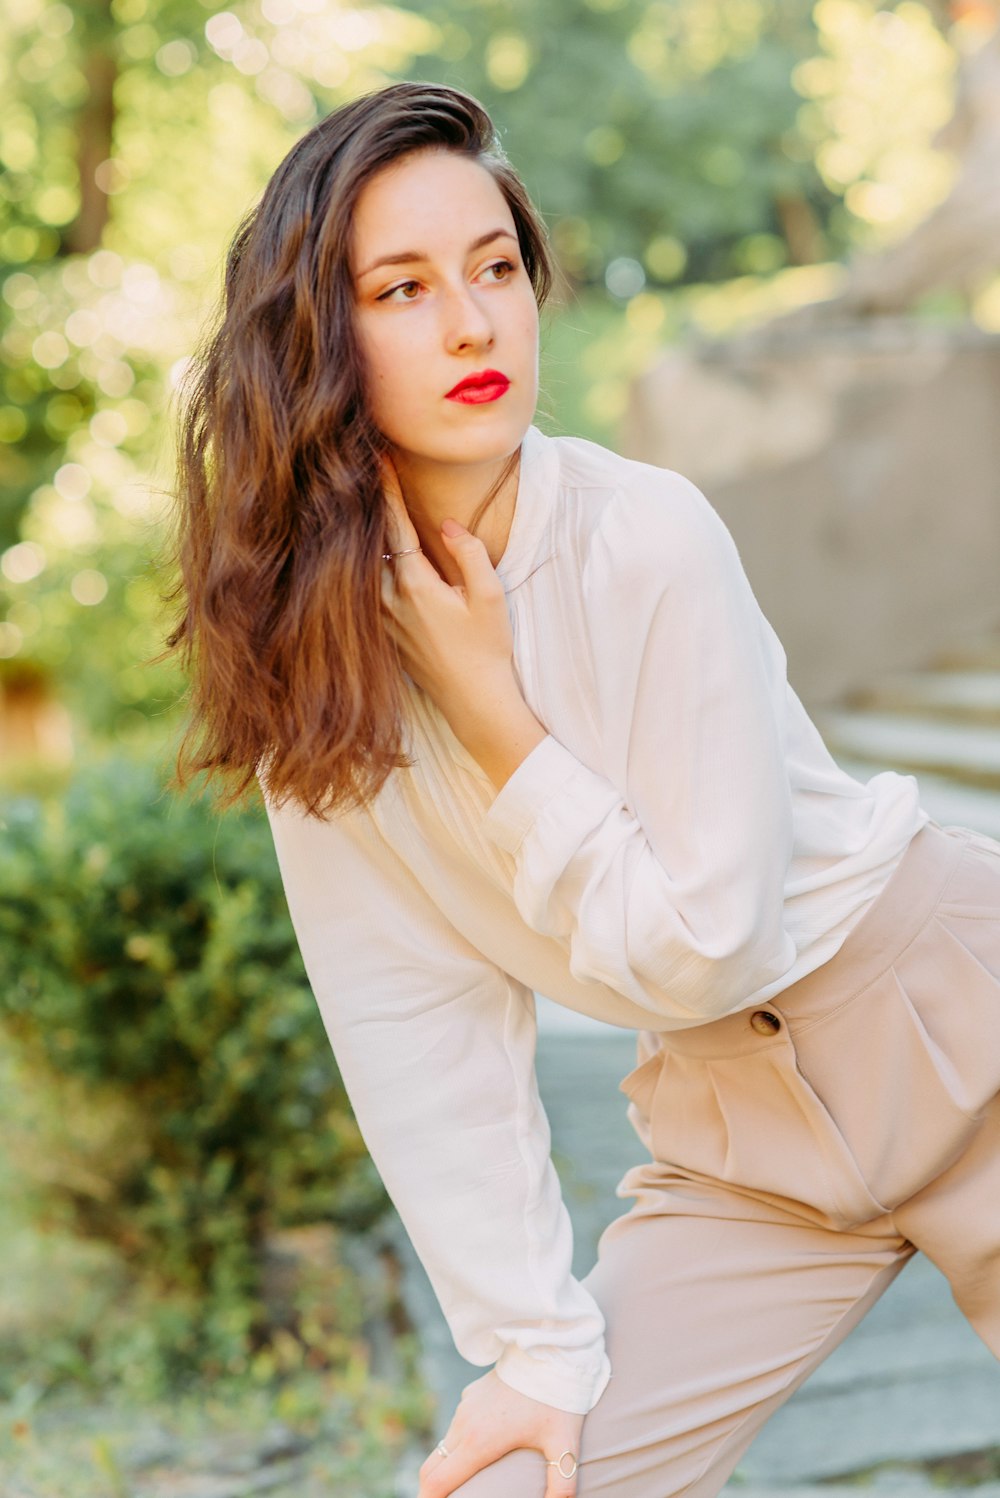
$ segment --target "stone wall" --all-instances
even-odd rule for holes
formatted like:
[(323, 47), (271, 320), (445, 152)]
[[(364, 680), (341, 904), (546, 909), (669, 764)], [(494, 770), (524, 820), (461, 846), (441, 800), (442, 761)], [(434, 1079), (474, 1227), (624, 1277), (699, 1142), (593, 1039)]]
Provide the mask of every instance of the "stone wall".
[(1000, 624), (1000, 337), (969, 326), (954, 327), (887, 318), (812, 330), (770, 328), (735, 340), (670, 351), (635, 384), (619, 447), (625, 454), (682, 472), (700, 486), (732, 532), (758, 600), (787, 651), (790, 681), (807, 705), (820, 705), (884, 672), (921, 665), (959, 638)]

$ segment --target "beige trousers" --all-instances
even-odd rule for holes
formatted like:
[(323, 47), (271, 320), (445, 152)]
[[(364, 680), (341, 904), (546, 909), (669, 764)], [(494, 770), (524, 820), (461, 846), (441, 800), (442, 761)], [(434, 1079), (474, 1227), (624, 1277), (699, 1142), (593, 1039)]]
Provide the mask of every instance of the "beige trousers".
[[(918, 1248), (946, 1274), (958, 1305), (990, 1349), (1000, 1359), (1000, 842), (932, 821), (918, 832), (884, 888), (832, 959), (764, 1005), (697, 1028), (660, 1036), (664, 1049), (648, 1053), (652, 1037), (640, 1036), (641, 1064), (620, 1084), (630, 1099), (630, 1118), (654, 1158), (627, 1171), (617, 1191), (635, 1202), (600, 1238), (597, 1264), (584, 1280), (605, 1313), (612, 1380), (584, 1423), (578, 1498), (707, 1498), (718, 1493), (761, 1426), (861, 1319)], [(517, 1450), (457, 1488), (460, 1498), (542, 1498), (546, 1475), (539, 1452)]]

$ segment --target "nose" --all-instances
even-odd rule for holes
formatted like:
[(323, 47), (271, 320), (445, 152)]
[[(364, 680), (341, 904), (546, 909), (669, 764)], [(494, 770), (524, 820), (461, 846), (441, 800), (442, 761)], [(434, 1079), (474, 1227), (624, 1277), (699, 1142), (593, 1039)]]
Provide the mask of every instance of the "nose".
[(475, 290), (466, 284), (453, 289), (446, 300), (445, 325), (445, 343), (449, 352), (458, 353), (472, 349), (485, 349), (490, 347), (495, 339), (492, 321)]

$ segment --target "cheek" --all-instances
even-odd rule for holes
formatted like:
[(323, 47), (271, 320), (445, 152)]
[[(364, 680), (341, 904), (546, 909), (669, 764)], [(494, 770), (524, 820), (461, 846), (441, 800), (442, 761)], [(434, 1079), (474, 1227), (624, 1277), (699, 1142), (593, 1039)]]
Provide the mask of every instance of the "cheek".
[(521, 304), (517, 321), (519, 340), (526, 346), (537, 346), (539, 337), (539, 313), (533, 294)]
[(378, 329), (377, 335), (369, 335), (364, 342), (364, 347), (370, 398), (375, 407), (386, 403), (395, 404), (408, 389), (412, 390), (413, 373), (416, 361), (407, 338), (391, 327), (384, 326)]

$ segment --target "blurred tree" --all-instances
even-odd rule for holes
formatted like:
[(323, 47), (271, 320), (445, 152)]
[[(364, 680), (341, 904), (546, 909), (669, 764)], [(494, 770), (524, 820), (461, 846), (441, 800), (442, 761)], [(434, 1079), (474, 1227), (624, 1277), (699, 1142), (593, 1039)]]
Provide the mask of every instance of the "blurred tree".
[[(968, 40), (957, 60), (953, 112), (948, 91), (930, 86), (915, 96), (939, 149), (934, 172), (923, 167), (922, 194), (900, 193), (898, 179), (903, 172), (911, 176), (918, 170), (910, 134), (910, 151), (900, 140), (891, 159), (877, 162), (848, 188), (845, 200), (873, 229), (849, 261), (846, 279), (837, 297), (814, 308), (813, 319), (899, 313), (914, 308), (924, 297), (952, 293), (969, 308), (1000, 269), (1000, 31), (1000, 4), (934, 6), (939, 22), (948, 12), (965, 17)], [(946, 45), (938, 35), (922, 38), (929, 75)], [(908, 23), (912, 31), (919, 11), (911, 7), (905, 19), (896, 14), (892, 44), (899, 48), (899, 26)]]
[[(560, 0), (415, 0), (397, 6), (303, 0), (107, 0), (7, 0), (0, 15), (0, 663), (0, 682), (30, 673), (39, 703), (48, 679), (74, 710), (75, 723), (100, 735), (130, 732), (167, 713), (181, 686), (172, 672), (141, 667), (163, 637), (151, 567), (170, 483), (168, 421), (171, 386), (216, 292), (225, 240), (296, 136), (337, 103), (397, 76), (439, 78), (472, 90), (492, 109), (511, 155), (548, 217), (559, 257), (571, 280), (613, 311), (635, 312), (621, 336), (654, 337), (660, 310), (645, 298), (657, 291), (767, 277), (842, 255), (874, 231), (870, 211), (892, 189), (901, 214), (911, 213), (943, 168), (928, 140), (930, 115), (947, 108), (953, 57), (918, 0)], [(868, 124), (863, 151), (850, 134), (860, 110)]]
[(443, 41), (423, 66), (429, 76), (462, 85), (484, 100), (501, 124), (506, 146), (549, 218), (565, 270), (581, 283), (601, 280), (611, 259), (633, 258), (653, 282), (716, 279), (749, 268), (769, 269), (815, 256), (824, 248), (821, 226), (835, 200), (823, 184), (795, 127), (799, 100), (790, 80), (794, 65), (815, 50), (811, 0), (554, 0), (541, 7), (519, 0), (413, 0), (413, 8), (434, 21)]
[(77, 178), (79, 186), (79, 210), (63, 239), (64, 250), (73, 253), (87, 253), (99, 248), (108, 216), (108, 198), (111, 182), (115, 114), (114, 93), (118, 70), (114, 38), (115, 25), (111, 0), (84, 0), (77, 5), (75, 28), (78, 34), (79, 55), (85, 88), (77, 119)]
[(38, 713), (51, 714), (44, 681), (54, 682), (74, 710), (75, 725), (100, 735), (128, 733), (167, 713), (182, 691), (173, 668), (143, 666), (161, 647), (164, 632), (154, 568), (170, 479), (168, 415), (173, 371), (195, 343), (208, 301), (214, 299), (224, 243), (275, 165), (304, 127), (339, 101), (405, 70), (435, 34), (426, 22), (386, 7), (370, 12), (329, 6), (299, 16), (292, 29), (283, 29), (278, 0), (246, 7), (246, 21), (199, 0), (83, 0), (72, 8), (55, 0), (11, 0), (0, 17), (0, 254), (5, 267), (0, 294), (0, 717), (5, 696), (19, 728), (0, 725), (0, 744), (48, 742), (53, 736), (24, 724), (24, 670), (30, 670)]
[(774, 321), (785, 329), (817, 327), (828, 322), (911, 312), (922, 304), (943, 305), (952, 317), (1000, 300), (1000, 193), (1000, 8), (998, 0), (940, 0), (926, 7), (908, 2), (886, 10), (869, 0), (820, 0), (816, 8), (822, 52), (798, 68), (795, 82), (807, 99), (805, 128), (816, 135), (818, 167), (833, 188), (843, 192), (843, 213), (857, 225), (844, 274), (834, 295), (785, 313)]

